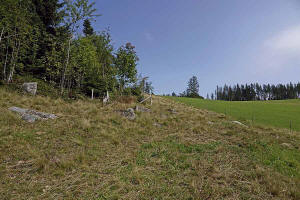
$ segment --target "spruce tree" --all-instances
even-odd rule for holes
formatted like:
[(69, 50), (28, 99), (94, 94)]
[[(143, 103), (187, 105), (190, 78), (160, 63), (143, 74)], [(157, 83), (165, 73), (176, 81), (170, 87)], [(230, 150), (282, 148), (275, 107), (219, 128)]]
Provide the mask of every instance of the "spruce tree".
[(194, 77), (190, 78), (189, 83), (188, 81), (187, 96), (189, 97), (196, 98), (194, 97), (199, 97), (199, 84), (196, 76), (192, 76)]
[(84, 29), (83, 30), (83, 34), (84, 32), (85, 36), (90, 36), (94, 34), (94, 30), (92, 26), (91, 27), (91, 23), (90, 20), (86, 19), (85, 18), (83, 25)]

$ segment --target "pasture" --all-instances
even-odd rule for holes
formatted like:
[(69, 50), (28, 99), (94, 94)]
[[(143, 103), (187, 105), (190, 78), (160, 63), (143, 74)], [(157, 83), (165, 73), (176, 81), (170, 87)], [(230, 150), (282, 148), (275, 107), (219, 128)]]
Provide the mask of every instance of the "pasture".
[[(164, 98), (154, 96), (153, 105), (138, 105), (150, 108), (150, 112), (136, 112), (136, 120), (128, 120), (118, 111), (136, 107), (136, 103), (115, 102), (104, 107), (100, 101), (84, 100), (68, 101), (58, 98), (25, 95), (0, 87), (0, 158), (0, 199), (90, 199), (105, 200), (128, 199), (250, 199), (300, 199), (300, 138), (298, 132), (288, 133), (283, 129), (268, 128), (263, 126), (244, 127), (234, 123), (222, 114), (199, 109)], [(56, 114), (59, 118), (52, 120), (43, 120), (32, 123), (24, 122), (20, 116), (7, 109), (13, 106), (33, 109), (38, 111)]]
[(290, 129), (290, 125), (293, 131), (300, 131), (300, 100), (294, 99), (296, 100), (260, 101), (216, 101), (199, 99), (180, 97), (169, 97), (176, 101), (180, 102), (199, 108), (214, 111), (214, 112), (223, 113), (244, 122), (253, 123), (257, 125), (264, 125), (277, 127), (282, 128)]

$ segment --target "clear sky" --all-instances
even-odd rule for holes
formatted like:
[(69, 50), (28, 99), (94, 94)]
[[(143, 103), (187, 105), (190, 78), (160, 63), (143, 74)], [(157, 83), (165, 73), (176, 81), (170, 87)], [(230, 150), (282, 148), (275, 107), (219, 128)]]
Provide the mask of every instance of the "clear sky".
[(100, 31), (109, 26), (115, 48), (129, 41), (136, 46), (137, 53), (140, 58), (138, 70), (144, 76), (149, 76), (155, 89), (156, 94), (170, 93), (173, 91), (177, 93), (185, 91), (188, 79), (193, 75), (197, 76), (200, 84), (200, 94), (206, 97), (206, 94), (214, 91), (217, 85), (257, 82), (262, 83), (284, 83), (300, 81), (300, 0), (96, 0), (96, 7), (101, 15), (93, 25), (96, 31)]

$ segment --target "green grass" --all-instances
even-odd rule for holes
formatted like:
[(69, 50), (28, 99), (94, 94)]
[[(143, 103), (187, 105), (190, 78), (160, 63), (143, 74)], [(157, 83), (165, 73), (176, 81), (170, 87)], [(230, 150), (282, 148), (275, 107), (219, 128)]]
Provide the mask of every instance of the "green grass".
[(290, 129), (290, 121), (292, 124), (292, 130), (300, 131), (300, 100), (289, 100), (267, 101), (217, 101), (197, 99), (192, 98), (174, 97), (169, 97), (172, 99), (198, 108), (205, 109), (220, 113), (223, 113), (230, 116), (242, 121), (249, 120), (251, 123), (253, 119), (254, 124), (258, 124)]
[(300, 155), (298, 150), (292, 149), (286, 149), (281, 146), (277, 144), (268, 144), (267, 142), (259, 141), (250, 145), (248, 150), (249, 150), (250, 155), (251, 155), (256, 159), (265, 165), (270, 166), (274, 168), (281, 173), (290, 176), (294, 176), (300, 178)]

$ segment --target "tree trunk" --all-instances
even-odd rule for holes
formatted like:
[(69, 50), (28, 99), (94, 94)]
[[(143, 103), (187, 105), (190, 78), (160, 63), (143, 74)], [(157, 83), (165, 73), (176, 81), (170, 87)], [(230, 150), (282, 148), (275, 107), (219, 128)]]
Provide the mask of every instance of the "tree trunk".
[[(12, 64), (14, 60), (15, 49), (15, 45), (14, 43), (12, 53), (10, 61), (10, 66)], [(7, 83), (9, 83), (9, 77), (7, 77), (6, 81), (7, 79)]]
[(19, 40), (18, 45), (16, 55), (13, 61), (13, 65), (11, 71), (10, 69), (10, 73), (8, 78), (8, 82), (11, 82), (14, 74), (16, 64), (18, 56), (20, 46), (20, 42)]
[(1, 44), (2, 37), (4, 33), (4, 28), (3, 26), (0, 36), (0, 42)]
[(66, 70), (67, 70), (69, 63), (70, 56), (71, 40), (72, 38), (71, 35), (68, 43), (68, 47), (67, 56), (66, 64), (63, 70), (61, 80), (61, 86), (60, 84), (61, 90), (61, 95), (62, 95), (64, 91), (65, 79)]
[(3, 70), (3, 79), (5, 82), (6, 78), (6, 71), (8, 56), (8, 45), (7, 48), (5, 60)]
[(72, 92), (71, 91), (72, 85), (72, 77), (70, 74), (68, 81), (68, 93)]

